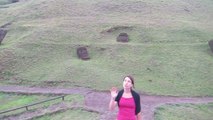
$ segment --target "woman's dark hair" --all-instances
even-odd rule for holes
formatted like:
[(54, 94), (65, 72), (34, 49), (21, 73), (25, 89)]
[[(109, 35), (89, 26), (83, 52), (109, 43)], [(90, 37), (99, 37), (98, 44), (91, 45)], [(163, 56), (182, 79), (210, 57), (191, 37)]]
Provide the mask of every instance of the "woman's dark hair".
[(124, 77), (124, 80), (127, 76), (131, 81), (134, 89), (134, 78), (130, 75), (128, 75)]

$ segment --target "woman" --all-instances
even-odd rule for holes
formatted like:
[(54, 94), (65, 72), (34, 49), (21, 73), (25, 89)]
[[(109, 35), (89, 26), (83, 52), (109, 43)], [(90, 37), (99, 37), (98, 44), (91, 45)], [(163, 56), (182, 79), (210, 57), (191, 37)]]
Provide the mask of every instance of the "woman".
[(116, 107), (114, 106), (118, 106), (119, 109), (117, 117), (117, 120), (142, 120), (141, 112), (140, 97), (138, 93), (137, 93), (133, 90), (134, 86), (134, 80), (132, 76), (125, 76), (123, 82), (123, 89), (118, 92), (116, 87), (111, 88), (111, 99), (109, 105), (109, 109), (112, 110)]

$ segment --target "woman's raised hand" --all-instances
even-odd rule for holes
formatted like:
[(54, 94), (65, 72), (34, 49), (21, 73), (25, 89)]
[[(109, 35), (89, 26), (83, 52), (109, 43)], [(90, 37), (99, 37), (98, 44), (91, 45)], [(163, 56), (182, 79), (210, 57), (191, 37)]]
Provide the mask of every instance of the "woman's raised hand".
[(118, 93), (117, 88), (116, 87), (112, 87), (110, 90), (111, 94), (111, 98), (115, 99)]

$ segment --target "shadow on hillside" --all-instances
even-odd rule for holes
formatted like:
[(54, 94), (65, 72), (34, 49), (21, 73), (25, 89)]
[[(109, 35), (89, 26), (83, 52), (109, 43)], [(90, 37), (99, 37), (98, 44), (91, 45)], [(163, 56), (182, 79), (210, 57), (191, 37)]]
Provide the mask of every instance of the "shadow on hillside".
[(5, 5), (15, 3), (20, 1), (18, 0), (5, 0), (1, 2), (0, 1), (0, 5)]

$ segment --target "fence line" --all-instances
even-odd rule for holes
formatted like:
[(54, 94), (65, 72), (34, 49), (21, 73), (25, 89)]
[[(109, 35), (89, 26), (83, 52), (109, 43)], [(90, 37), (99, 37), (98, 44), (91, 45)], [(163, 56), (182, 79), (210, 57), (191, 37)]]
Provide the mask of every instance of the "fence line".
[(1, 114), (13, 111), (20, 109), (26, 108), (27, 112), (28, 111), (28, 107), (32, 106), (43, 103), (54, 100), (61, 98), (62, 98), (63, 102), (64, 100), (65, 95), (61, 95), (63, 96), (60, 96), (46, 100), (45, 100), (38, 102), (27, 105), (20, 107), (19, 107), (12, 109), (0, 112), (0, 114)]

